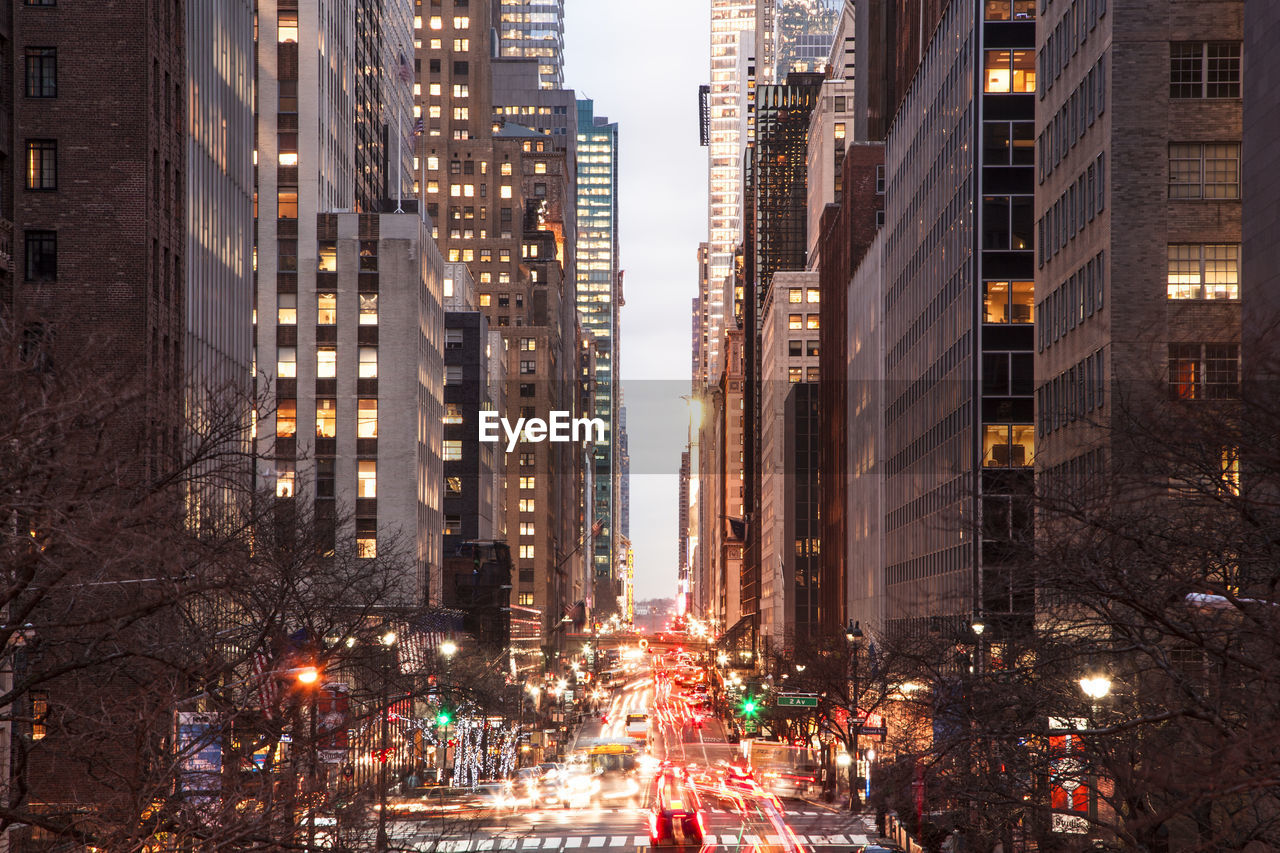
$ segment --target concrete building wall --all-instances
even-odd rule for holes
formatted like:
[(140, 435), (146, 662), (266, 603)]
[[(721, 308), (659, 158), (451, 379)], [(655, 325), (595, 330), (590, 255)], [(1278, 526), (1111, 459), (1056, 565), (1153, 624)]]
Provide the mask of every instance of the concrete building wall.
[(1247, 372), (1265, 369), (1267, 375), (1273, 375), (1276, 369), (1275, 330), (1280, 320), (1280, 241), (1273, 239), (1280, 220), (1280, 149), (1273, 142), (1280, 137), (1280, 107), (1273, 94), (1280, 89), (1280, 58), (1272, 47), (1280, 36), (1280, 6), (1260, 0), (1246, 0), (1244, 25), (1244, 51), (1249, 63), (1244, 81), (1242, 190), (1243, 194), (1242, 298), (1244, 308), (1243, 355)]

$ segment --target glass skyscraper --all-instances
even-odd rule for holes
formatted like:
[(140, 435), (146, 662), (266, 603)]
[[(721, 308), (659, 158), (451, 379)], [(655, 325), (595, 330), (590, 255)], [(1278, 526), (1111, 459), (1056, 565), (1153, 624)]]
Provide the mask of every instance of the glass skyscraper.
[[(613, 471), (617, 430), (617, 393), (618, 269), (617, 193), (618, 185), (618, 125), (595, 113), (593, 100), (577, 100), (577, 305), (583, 328), (595, 337), (595, 388), (591, 415), (604, 419), (610, 426), (606, 440), (596, 445), (593, 456), (593, 517), (604, 520), (604, 530), (594, 540), (592, 561), (597, 587), (612, 577), (617, 526), (618, 483)], [(598, 594), (596, 605), (603, 613), (614, 608)]]
[(539, 63), (540, 86), (545, 89), (563, 89), (564, 12), (564, 0), (501, 0), (500, 15), (500, 56), (511, 58), (536, 58)]

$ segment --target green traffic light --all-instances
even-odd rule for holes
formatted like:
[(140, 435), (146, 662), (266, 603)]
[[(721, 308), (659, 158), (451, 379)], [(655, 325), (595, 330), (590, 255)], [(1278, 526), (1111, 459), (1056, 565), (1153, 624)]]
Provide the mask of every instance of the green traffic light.
[(757, 702), (752, 698), (748, 698), (744, 700), (742, 707), (743, 714), (746, 716), (753, 716), (757, 710)]
[(437, 724), (446, 726), (450, 724), (451, 720), (451, 716), (449, 712), (441, 710), (438, 714), (436, 720)]

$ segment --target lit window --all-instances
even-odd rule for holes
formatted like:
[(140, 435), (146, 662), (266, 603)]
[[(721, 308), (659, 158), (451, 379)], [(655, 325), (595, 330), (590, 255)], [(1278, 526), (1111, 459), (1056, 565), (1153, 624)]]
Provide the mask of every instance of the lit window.
[(446, 477), (446, 487), (449, 494), (461, 494), (463, 490), (462, 482), (462, 478), (457, 476)]
[(337, 269), (337, 253), (336, 244), (329, 242), (327, 243), (321, 243), (318, 247), (318, 271), (327, 272), (335, 272)]
[(512, 198), (512, 187), (509, 185), (502, 185), (500, 188), (500, 197), (506, 199)]
[(439, 158), (435, 155), (430, 155), (426, 158), (427, 168), (429, 170), (439, 170)]
[(42, 139), (40, 140), (27, 140), (27, 189), (57, 189), (57, 144), (55, 140)]
[(798, 304), (802, 302), (803, 292), (802, 288), (790, 288), (788, 291), (788, 302), (794, 304)]
[(1168, 252), (1167, 295), (1169, 299), (1239, 299), (1240, 248), (1238, 244), (1169, 244)]
[(441, 84), (437, 82), (435, 83), (430, 83), (428, 87), (428, 92), (430, 96), (440, 96), (442, 93)]
[(360, 399), (358, 403), (357, 416), (357, 438), (378, 438), (378, 399)]
[(296, 347), (278, 347), (277, 364), (277, 376), (281, 378), (296, 378)]
[(469, 51), (469, 39), (465, 38), (454, 39), (453, 46), (453, 50), (456, 52), (462, 52)]
[(518, 605), (521, 606), (532, 607), (535, 602), (533, 593), (518, 593)]
[(536, 536), (536, 526), (534, 522), (520, 522), (519, 529), (519, 535), (524, 536)]
[(296, 475), (294, 461), (279, 460), (276, 464), (276, 496), (282, 498), (290, 498), (294, 496)]
[(465, 98), (469, 96), (469, 88), (468, 84), (461, 84), (455, 83), (452, 89), (454, 98)]
[(463, 423), (463, 417), (460, 411), (459, 406), (455, 403), (446, 404), (445, 411), (443, 418), (443, 423), (455, 425)]
[(377, 554), (376, 536), (369, 534), (361, 534), (356, 538), (357, 554), (358, 558), (365, 559), (371, 559), (376, 558)]
[(806, 301), (809, 303), (819, 303), (820, 299), (820, 294), (818, 289), (814, 288), (810, 288), (806, 290)]
[(372, 347), (359, 347), (359, 359), (358, 376), (361, 378), (376, 378), (378, 375), (378, 352), (376, 348)]
[(33, 741), (43, 739), (47, 733), (47, 723), (49, 708), (47, 691), (41, 690), (33, 690), (29, 692), (31, 698), (32, 714), (31, 736)]
[(820, 328), (819, 321), (819, 315), (814, 314), (806, 315), (806, 329), (815, 330)]
[(523, 476), (519, 478), (519, 488), (524, 490), (535, 489), (536, 477), (532, 476)]
[(436, 180), (428, 180), (426, 190), (427, 194), (437, 194), (439, 191), (439, 182)]
[(442, 30), (443, 24), (441, 16), (431, 16), (429, 19), (429, 29), (438, 31)]
[(788, 316), (789, 329), (797, 330), (803, 328), (803, 317), (799, 314), (792, 314)]
[(523, 499), (523, 498), (519, 500), (518, 507), (519, 512), (526, 513), (533, 513), (535, 510), (535, 500), (531, 498)]
[(512, 164), (509, 162), (504, 162), (501, 166), (500, 173), (504, 176), (508, 176), (512, 175)]
[(984, 91), (990, 93), (1033, 93), (1035, 89), (1035, 52), (1031, 50), (1002, 50), (985, 50), (985, 78)]
[(298, 215), (298, 193), (296, 189), (282, 189), (278, 190), (278, 202), (277, 217), (283, 219), (297, 219)]
[(279, 293), (277, 300), (277, 322), (281, 325), (295, 325), (297, 321), (297, 293)]
[(290, 399), (280, 399), (277, 405), (276, 416), (276, 435), (280, 438), (291, 438), (296, 436), (297, 417), (296, 400)]
[(531, 560), (535, 558), (535, 546), (531, 544), (523, 544), (519, 546), (519, 559), (527, 559)]
[(443, 443), (443, 461), (461, 461), (462, 457), (462, 440), (445, 439)]
[(296, 12), (280, 12), (278, 16), (277, 30), (279, 43), (297, 43), (298, 39), (298, 21)]
[(357, 498), (376, 498), (377, 489), (376, 460), (360, 459), (358, 463), (358, 483)]
[(336, 294), (332, 293), (317, 293), (317, 323), (321, 325), (332, 325), (336, 323)]
[(336, 401), (332, 399), (318, 398), (316, 402), (316, 437), (329, 439), (336, 438)]
[(455, 29), (465, 29), (469, 27), (469, 17), (465, 16), (455, 16), (453, 19), (453, 25)]
[(536, 162), (534, 170), (536, 174), (546, 174), (547, 170), (546, 162)]
[(798, 383), (802, 381), (803, 377), (803, 368), (796, 366), (788, 368), (788, 378), (790, 383)]
[(373, 294), (361, 293), (359, 296), (359, 325), (377, 325), (378, 321), (378, 294)]
[(317, 378), (332, 378), (336, 377), (336, 349), (332, 347), (321, 347), (317, 349)]
[(520, 351), (535, 351), (537, 342), (535, 338), (521, 338), (520, 343)]
[(479, 299), (479, 303), (480, 307), (490, 307), (491, 303), (491, 294), (480, 294)]
[(280, 166), (291, 167), (298, 165), (298, 156), (297, 152), (280, 152), (278, 155), (278, 162)]

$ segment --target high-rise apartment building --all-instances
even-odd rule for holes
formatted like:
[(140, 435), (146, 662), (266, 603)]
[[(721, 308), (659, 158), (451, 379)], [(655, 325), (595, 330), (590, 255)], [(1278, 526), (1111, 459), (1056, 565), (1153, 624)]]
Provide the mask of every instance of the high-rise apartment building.
[(1036, 215), (1039, 252), (1035, 271), (1037, 467), (1055, 478), (1125, 466), (1130, 452), (1117, 436), (1154, 385), (1177, 401), (1226, 401), (1238, 397), (1240, 379), (1242, 83), (1243, 1), (1199, 4), (1115, 2), (1049, 6), (1040, 20)]
[(564, 17), (564, 0), (500, 0), (500, 56), (510, 58), (536, 59), (541, 87), (548, 89), (560, 89), (563, 85)]
[[(398, 581), (396, 603), (410, 605), (441, 601), (443, 321), (441, 260), (421, 213), (380, 213), (407, 180), (402, 165), (364, 149), (368, 140), (410, 131), (408, 85), (396, 68), (409, 58), (384, 47), (409, 41), (407, 4), (360, 3), (329, 8), (270, 2), (258, 5), (257, 228), (256, 346), (260, 388), (274, 395), (274, 412), (258, 430), (260, 452), (274, 469), (263, 471), (280, 498), (314, 501), (315, 517), (336, 541), (338, 523), (353, 524), (357, 553), (371, 557), (393, 542), (403, 543), (414, 570)], [(299, 44), (321, 44), (320, 51), (299, 50)]]
[[(507, 105), (495, 90), (494, 59), (498, 51), (499, 4), (444, 0), (437, 5), (423, 5), (418, 40), (419, 92), (417, 103), (425, 129), (417, 147), (420, 186), (446, 261), (466, 264), (475, 280), (478, 306), (492, 329), (502, 334), (508, 380), (506, 416), (513, 422), (520, 417), (547, 417), (552, 410), (579, 412), (579, 344), (575, 313), (574, 167), (565, 136), (552, 133), (557, 117), (550, 102), (551, 115), (519, 117), (549, 121), (541, 131), (506, 114), (506, 106), (539, 106), (518, 97)], [(566, 443), (524, 443), (507, 458), (507, 528), (515, 569), (511, 604), (532, 600), (542, 622), (545, 647), (563, 642), (563, 618), (588, 597), (582, 581), (582, 545), (589, 531), (582, 508), (580, 449)]]
[(944, 10), (895, 118), (886, 145), (887, 206), (884, 264), (885, 434), (885, 567), (889, 630), (918, 631), (937, 619), (957, 623), (978, 613), (997, 627), (1030, 614), (1030, 602), (1015, 597), (1011, 562), (1030, 531), (1031, 466), (1034, 447), (1032, 400), (1033, 321), (1032, 306), (1036, 22), (1027, 16), (1032, 3), (953, 2)]
[[(600, 584), (613, 585), (616, 561), (618, 484), (616, 473), (616, 424), (618, 385), (619, 262), (618, 201), (618, 124), (595, 114), (592, 100), (577, 100), (577, 311), (584, 330), (594, 338), (596, 354), (593, 398), (590, 414), (605, 421), (610, 427), (608, 436), (593, 446), (593, 517), (604, 521), (604, 531), (595, 538), (591, 556), (594, 575)], [(606, 613), (616, 609), (607, 592), (596, 596), (596, 608)]]

